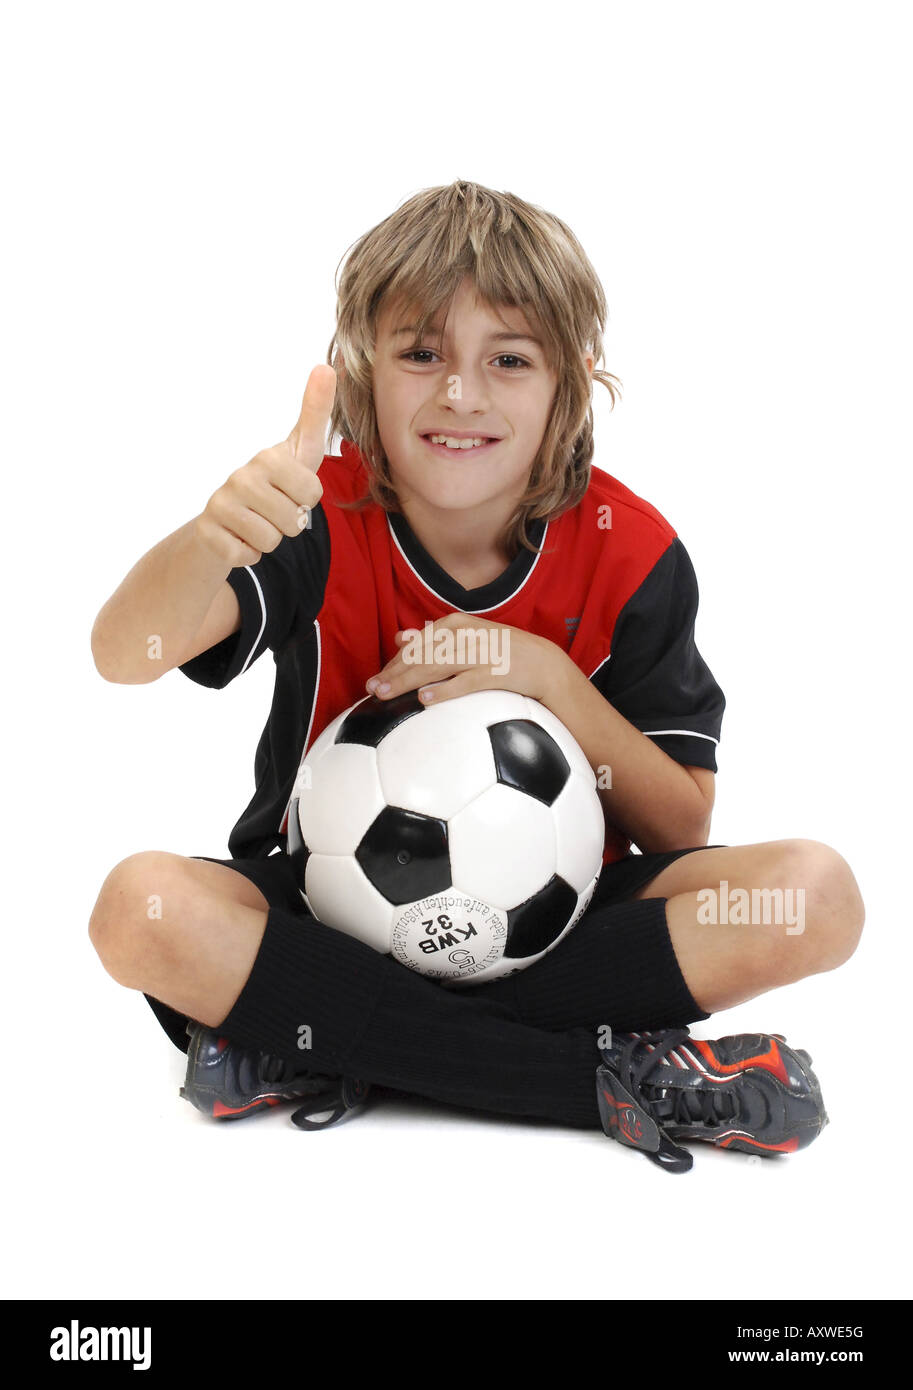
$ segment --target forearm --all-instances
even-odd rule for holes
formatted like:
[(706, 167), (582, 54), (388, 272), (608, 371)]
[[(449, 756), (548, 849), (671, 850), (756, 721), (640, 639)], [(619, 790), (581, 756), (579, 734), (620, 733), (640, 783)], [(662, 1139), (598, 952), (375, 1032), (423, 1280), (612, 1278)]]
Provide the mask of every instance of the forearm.
[(597, 777), (597, 785), (607, 819), (644, 852), (657, 852), (707, 843), (711, 815), (702, 792), (690, 774), (619, 714), (569, 658), (556, 666), (542, 701), (567, 727), (581, 747)]
[(195, 518), (163, 540), (140, 559), (96, 617), (90, 642), (97, 669), (107, 680), (127, 684), (149, 683), (177, 665), (206, 617), (215, 596), (231, 569), (197, 539)]

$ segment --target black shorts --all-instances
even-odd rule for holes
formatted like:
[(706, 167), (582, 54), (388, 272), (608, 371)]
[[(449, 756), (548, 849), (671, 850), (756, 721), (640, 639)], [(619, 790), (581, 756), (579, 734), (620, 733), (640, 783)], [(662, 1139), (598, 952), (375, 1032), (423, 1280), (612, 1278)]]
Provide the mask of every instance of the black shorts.
[[(718, 848), (723, 846), (697, 846), (690, 848), (658, 853), (632, 854), (603, 868), (581, 925), (592, 911), (628, 901), (638, 890), (657, 876), (665, 867), (684, 855), (706, 848)], [(223, 859), (206, 856), (190, 857), (224, 865), (244, 875), (260, 889), (269, 905), (288, 910), (307, 919), (309, 915), (297, 885), (289, 856), (277, 850), (271, 856), (242, 859)], [(170, 1039), (183, 1053), (188, 1049), (187, 1017), (147, 994), (146, 999)], [(667, 950), (664, 960), (657, 963), (656, 989), (658, 998), (675, 997), (686, 986), (672, 951)], [(697, 1011), (695, 1017), (707, 1018), (707, 1014)]]

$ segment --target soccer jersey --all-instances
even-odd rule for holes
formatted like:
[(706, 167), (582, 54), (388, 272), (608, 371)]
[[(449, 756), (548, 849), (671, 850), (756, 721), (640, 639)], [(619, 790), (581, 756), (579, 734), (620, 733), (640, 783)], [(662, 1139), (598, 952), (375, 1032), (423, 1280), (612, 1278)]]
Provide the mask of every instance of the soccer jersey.
[[(227, 841), (232, 858), (261, 857), (285, 846), (288, 805), (301, 758), (333, 718), (367, 695), (364, 683), (398, 653), (394, 635), (458, 611), (534, 633), (556, 643), (625, 718), (677, 762), (714, 770), (725, 699), (693, 640), (699, 593), (692, 563), (675, 531), (656, 509), (605, 472), (594, 468), (584, 498), (557, 518), (526, 524), (537, 554), (522, 548), (498, 579), (467, 590), (443, 570), (417, 539), (403, 514), (387, 512), (373, 501), (363, 509), (345, 510), (336, 505), (366, 494), (366, 465), (355, 445), (342, 439), (338, 455), (326, 455), (319, 470), (324, 496), (311, 513), (311, 528), (284, 539), (254, 565), (233, 568), (227, 577), (240, 603), (241, 629), (178, 668), (201, 685), (221, 690), (270, 648), (276, 669), (271, 709), (255, 755), (255, 793)], [(630, 852), (631, 842), (607, 822), (603, 863), (613, 862)]]

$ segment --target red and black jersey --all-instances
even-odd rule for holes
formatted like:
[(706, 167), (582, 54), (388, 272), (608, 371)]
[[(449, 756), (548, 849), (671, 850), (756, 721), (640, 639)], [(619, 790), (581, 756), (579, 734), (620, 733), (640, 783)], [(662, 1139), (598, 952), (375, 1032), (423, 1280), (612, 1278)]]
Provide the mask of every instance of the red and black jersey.
[[(283, 846), (288, 804), (301, 757), (335, 716), (366, 695), (365, 682), (397, 654), (394, 634), (458, 610), (540, 635), (560, 646), (620, 713), (677, 762), (714, 770), (725, 699), (693, 640), (699, 590), (691, 561), (675, 531), (656, 509), (605, 472), (595, 469), (581, 503), (552, 520), (528, 522), (527, 531), (539, 554), (522, 549), (497, 580), (468, 591), (444, 571), (420, 543), (402, 514), (388, 513), (373, 502), (362, 510), (342, 510), (333, 503), (357, 499), (366, 492), (366, 465), (356, 447), (342, 439), (339, 455), (326, 455), (319, 470), (324, 495), (311, 514), (311, 528), (282, 541), (254, 565), (235, 568), (227, 575), (241, 607), (241, 630), (178, 668), (199, 684), (221, 689), (270, 648), (276, 668), (272, 706), (255, 755), (255, 794), (228, 839), (231, 858), (262, 857)], [(609, 828), (603, 862), (613, 862), (630, 851), (630, 840)]]

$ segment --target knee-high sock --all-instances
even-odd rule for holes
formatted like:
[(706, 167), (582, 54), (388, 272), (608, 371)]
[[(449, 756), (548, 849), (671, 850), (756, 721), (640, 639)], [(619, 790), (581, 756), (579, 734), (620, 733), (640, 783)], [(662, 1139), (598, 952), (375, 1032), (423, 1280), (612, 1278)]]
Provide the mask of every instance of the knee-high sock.
[[(537, 1117), (577, 1126), (600, 1128), (594, 1074), (600, 1058), (593, 1030), (546, 1031), (518, 1023), (510, 1006), (500, 1001), (460, 997), (363, 944), (308, 917), (270, 907), (263, 939), (249, 978), (218, 1031), (234, 1042), (295, 1060), (303, 1070), (350, 1076), (456, 1105), (521, 1116)], [(298, 1047), (302, 1036), (311, 1042), (308, 1051)]]
[(678, 1026), (710, 1017), (693, 999), (681, 972), (670, 937), (664, 898), (625, 901), (589, 910), (570, 933), (539, 962), (508, 977), (465, 989), (470, 997), (503, 1003), (511, 1008), (517, 1020), (534, 1027), (560, 1030), (581, 1027), (637, 1031)]

